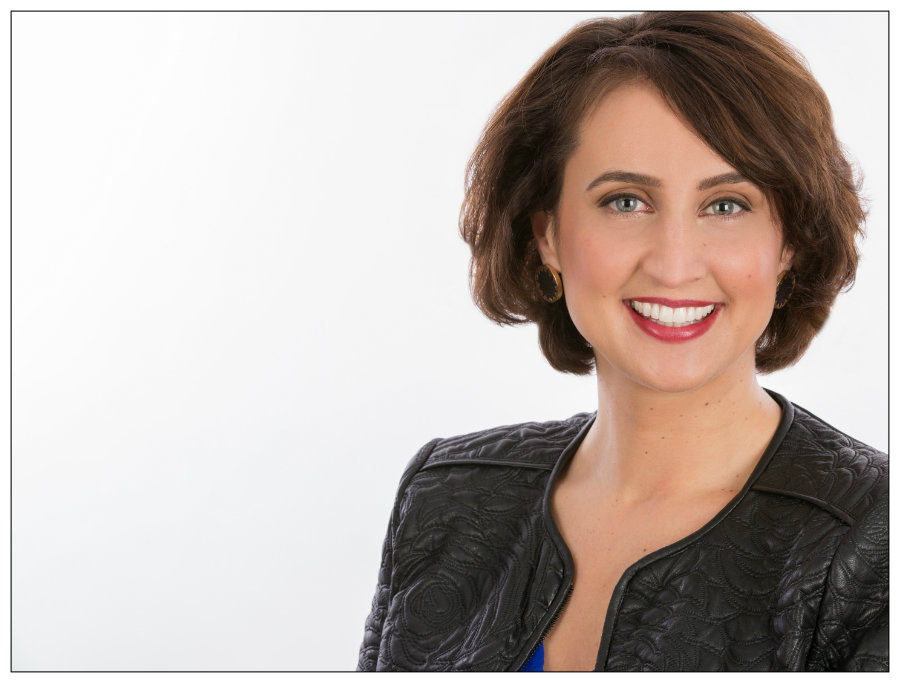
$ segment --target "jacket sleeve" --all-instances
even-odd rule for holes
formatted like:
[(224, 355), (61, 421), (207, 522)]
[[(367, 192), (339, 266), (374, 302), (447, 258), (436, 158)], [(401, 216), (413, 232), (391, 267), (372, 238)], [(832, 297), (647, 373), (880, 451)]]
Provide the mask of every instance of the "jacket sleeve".
[(395, 500), (383, 548), (382, 556), (375, 593), (372, 603), (371, 611), (365, 622), (365, 631), (363, 641), (359, 651), (357, 671), (373, 671), (377, 669), (384, 625), (391, 598), (394, 552), (394, 539), (401, 520), (403, 499), (409, 482), (425, 462), (439, 440), (435, 439), (421, 448), (408, 464), (402, 477)]
[(847, 671), (888, 671), (888, 583), (889, 575), (888, 538), (888, 503), (887, 486), (885, 481), (883, 487), (863, 517), (852, 526), (836, 552), (831, 566), (817, 629), (825, 636), (825, 659), (828, 669)]

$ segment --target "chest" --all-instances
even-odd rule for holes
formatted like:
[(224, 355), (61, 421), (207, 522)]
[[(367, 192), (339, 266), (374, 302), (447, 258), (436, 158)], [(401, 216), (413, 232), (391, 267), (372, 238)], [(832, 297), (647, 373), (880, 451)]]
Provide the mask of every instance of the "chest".
[(611, 597), (626, 570), (637, 561), (649, 554), (682, 539), (703, 526), (727, 504), (733, 494), (729, 492), (707, 496), (688, 505), (681, 502), (629, 505), (622, 504), (614, 499), (604, 505), (563, 491), (564, 495), (556, 497), (553, 502), (554, 515), (557, 525), (571, 552), (575, 569), (573, 588), (567, 604), (544, 641), (546, 670), (592, 670), (595, 666)]
[[(565, 541), (556, 541), (548, 531), (549, 520), (542, 503), (547, 477), (535, 468), (512, 474), (508, 468), (491, 467), (465, 478), (468, 470), (446, 467), (422, 473), (408, 494), (403, 521), (393, 536), (389, 583), (392, 592), (386, 604), (379, 658), (383, 668), (423, 670), (517, 670), (542, 638), (549, 668), (594, 668), (603, 638), (602, 670), (735, 670), (803, 668), (816, 628), (828, 559), (834, 554), (840, 527), (831, 514), (795, 498), (751, 493), (723, 518), (690, 539), (646, 560), (657, 547), (670, 546), (704, 525), (726, 503), (686, 504), (687, 516), (670, 509), (632, 509), (619, 505), (585, 514), (589, 501), (574, 499), (569, 509), (552, 497), (550, 512)], [(604, 624), (613, 590), (616, 598), (612, 618)]]

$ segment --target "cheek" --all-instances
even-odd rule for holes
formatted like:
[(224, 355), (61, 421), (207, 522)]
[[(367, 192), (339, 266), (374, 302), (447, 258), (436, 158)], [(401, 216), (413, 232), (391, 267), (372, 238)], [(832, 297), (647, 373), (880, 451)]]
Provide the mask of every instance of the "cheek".
[(766, 244), (743, 244), (738, 248), (732, 248), (718, 253), (712, 261), (717, 280), (725, 291), (731, 290), (733, 296), (748, 299), (769, 299), (773, 294), (779, 269), (778, 252)]
[(617, 294), (628, 277), (630, 269), (628, 265), (629, 260), (621, 243), (614, 248), (603, 240), (580, 240), (576, 246), (563, 253), (562, 265), (566, 268), (563, 275), (565, 283), (569, 284), (569, 291), (575, 296), (582, 294), (601, 299)]

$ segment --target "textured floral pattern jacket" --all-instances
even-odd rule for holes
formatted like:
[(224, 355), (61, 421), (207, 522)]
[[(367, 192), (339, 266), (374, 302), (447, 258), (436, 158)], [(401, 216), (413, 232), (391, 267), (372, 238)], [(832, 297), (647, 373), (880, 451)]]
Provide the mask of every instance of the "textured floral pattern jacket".
[[(623, 574), (611, 598), (596, 663), (596, 670), (704, 671), (720, 670), (886, 670), (888, 666), (888, 513), (887, 456), (845, 435), (808, 412), (773, 393), (783, 408), (782, 421), (771, 443), (743, 490), (713, 519), (692, 535), (642, 558)], [(402, 478), (389, 526), (376, 591), (358, 661), (361, 670), (519, 670), (540, 642), (568, 597), (574, 572), (571, 557), (549, 514), (548, 493), (592, 422), (594, 415), (580, 414), (565, 421), (516, 425), (428, 443), (412, 460)]]

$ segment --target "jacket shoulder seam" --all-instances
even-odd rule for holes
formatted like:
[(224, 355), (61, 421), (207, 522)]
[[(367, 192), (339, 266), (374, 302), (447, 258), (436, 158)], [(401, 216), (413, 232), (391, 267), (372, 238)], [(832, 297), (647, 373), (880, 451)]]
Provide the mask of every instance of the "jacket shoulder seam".
[(514, 460), (483, 459), (460, 457), (432, 462), (427, 462), (419, 469), (422, 471), (438, 467), (445, 466), (463, 465), (468, 466), (501, 466), (552, 471), (554, 465), (539, 463), (526, 462)]
[(846, 511), (819, 498), (787, 489), (780, 489), (776, 487), (754, 484), (750, 489), (755, 491), (780, 495), (799, 499), (815, 505), (821, 508), (844, 523), (851, 526), (856, 523), (856, 519)]
[(550, 471), (554, 468), (557, 458), (546, 457), (546, 453), (558, 454), (581, 430), (586, 422), (593, 418), (593, 414), (579, 413), (566, 420), (542, 422), (524, 422), (437, 440), (420, 469), (424, 470), (443, 465), (487, 465), (517, 467)]

